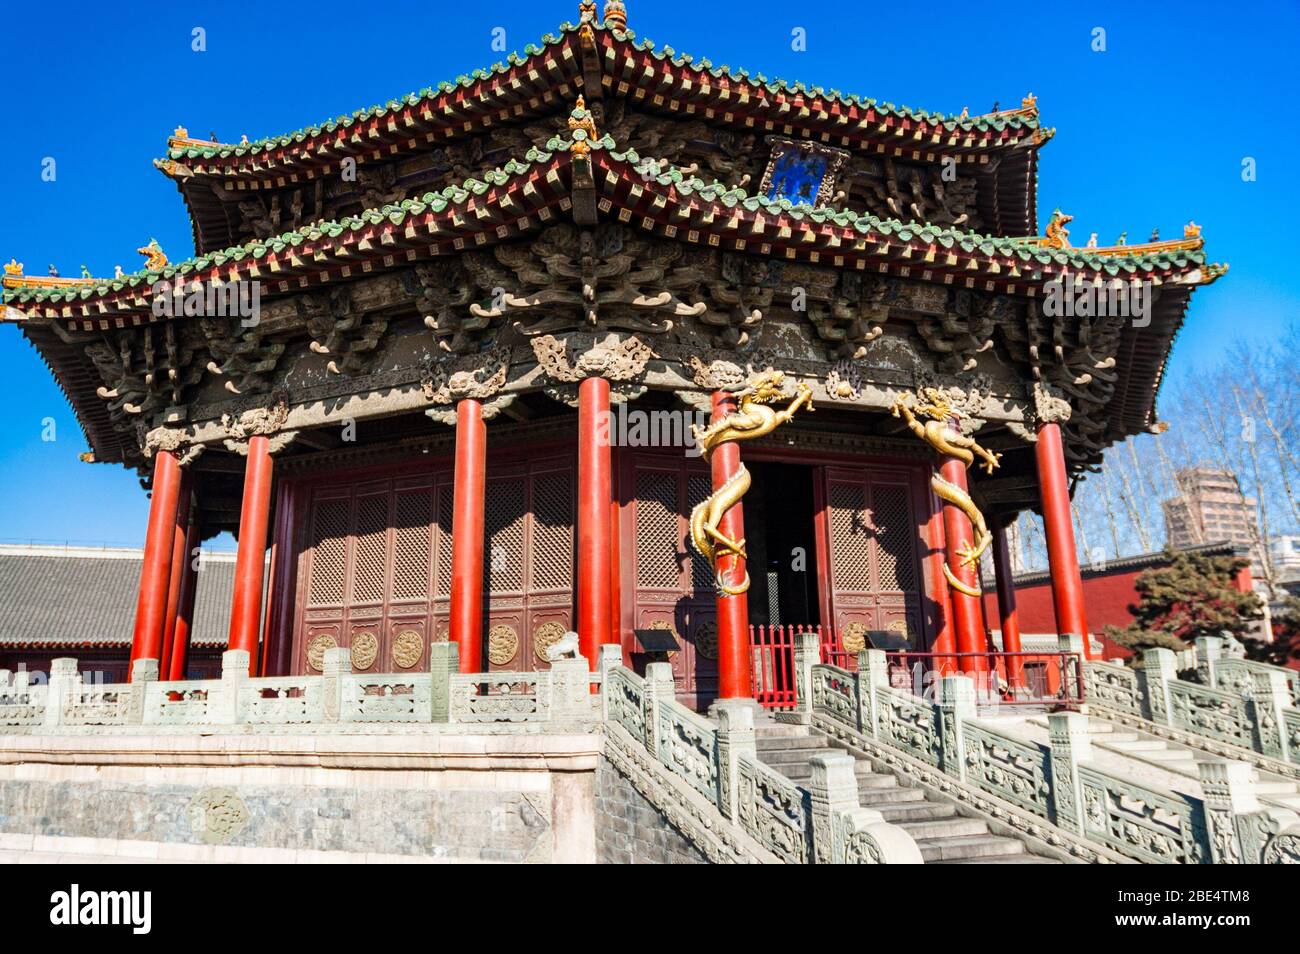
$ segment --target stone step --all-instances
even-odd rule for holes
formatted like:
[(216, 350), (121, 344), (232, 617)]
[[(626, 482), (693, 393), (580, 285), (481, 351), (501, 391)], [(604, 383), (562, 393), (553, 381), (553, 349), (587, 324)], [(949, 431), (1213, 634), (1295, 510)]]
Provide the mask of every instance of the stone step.
[(1167, 762), (1195, 762), (1198, 758), (1197, 754), (1187, 750), (1177, 749), (1167, 749), (1165, 750), (1155, 750), (1144, 753), (1145, 757), (1158, 761)]
[(1279, 781), (1259, 781), (1255, 783), (1254, 788), (1255, 794), (1280, 795), (1289, 795), (1297, 792), (1297, 783), (1281, 780)]
[(873, 809), (879, 811), (886, 821), (898, 824), (910, 822), (935, 821), (956, 817), (956, 807), (951, 804), (925, 801), (918, 802), (902, 802), (878, 804), (869, 806)]
[(810, 728), (804, 725), (788, 724), (765, 720), (755, 722), (755, 734), (757, 739), (764, 740), (768, 739), (797, 737), (806, 739), (810, 737)]
[(986, 858), (1025, 855), (1024, 844), (1013, 838), (986, 834), (968, 837), (923, 839), (916, 841), (925, 863), (960, 860), (980, 861)]
[[(859, 800), (862, 805), (874, 808), (889, 804), (922, 802), (926, 800), (926, 795), (923, 790), (914, 788), (907, 788), (897, 785), (895, 780), (895, 785), (876, 788), (864, 788), (860, 777), (859, 780)], [(881, 776), (892, 780), (893, 776)]]
[(809, 736), (804, 735), (782, 736), (756, 737), (756, 748), (761, 752), (791, 750), (825, 747)]
[(824, 746), (795, 747), (770, 749), (760, 748), (756, 751), (760, 759), (771, 764), (778, 761), (784, 763), (798, 761), (806, 761), (816, 754), (834, 754), (838, 751)]
[[(808, 762), (775, 764), (764, 762), (771, 768), (793, 781), (803, 782), (812, 778), (812, 766)], [(858, 779), (860, 787), (865, 779), (877, 777), (868, 766), (858, 762), (855, 766), (855, 775)]]
[(1013, 854), (963, 858), (955, 858), (930, 862), (936, 864), (1065, 864), (1061, 860), (1028, 853), (1011, 853)]
[(901, 827), (917, 841), (933, 839), (957, 839), (989, 834), (987, 823), (979, 818), (949, 817), (943, 819), (900, 822)]
[(1168, 749), (1168, 743), (1161, 740), (1151, 739), (1139, 739), (1135, 740), (1111, 743), (1115, 749), (1130, 752), (1147, 752), (1162, 751)]

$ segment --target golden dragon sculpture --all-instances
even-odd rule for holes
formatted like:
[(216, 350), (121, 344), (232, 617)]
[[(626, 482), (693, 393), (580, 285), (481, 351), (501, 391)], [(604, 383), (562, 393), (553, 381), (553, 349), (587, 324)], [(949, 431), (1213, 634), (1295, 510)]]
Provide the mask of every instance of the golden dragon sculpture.
[[(793, 397), (784, 392), (785, 374), (779, 371), (770, 371), (758, 376), (735, 395), (739, 403), (736, 411), (706, 427), (694, 426), (691, 432), (706, 462), (716, 448), (725, 443), (755, 439), (766, 435), (790, 420), (802, 406), (813, 412), (811, 388), (797, 381)], [(718, 559), (727, 553), (746, 558), (745, 540), (732, 540), (718, 529), (723, 515), (747, 493), (751, 485), (750, 474), (742, 463), (737, 471), (719, 488), (692, 509), (690, 520), (690, 535), (693, 546), (714, 569), (716, 589), (719, 595), (737, 596), (746, 592), (751, 584), (748, 572), (740, 583), (730, 583), (718, 565)], [(790, 397), (790, 402), (784, 409), (776, 410), (769, 404)]]
[[(951, 425), (955, 412), (947, 396), (939, 388), (925, 387), (921, 392), (920, 401), (905, 393), (896, 398), (891, 408), (893, 415), (902, 418), (913, 433), (940, 453), (960, 459), (968, 469), (978, 455), (981, 460), (980, 466), (989, 474), (999, 466), (1000, 455), (984, 448), (973, 439), (962, 434)], [(975, 538), (973, 542), (961, 541), (956, 548), (963, 567), (975, 567), (993, 539), (984, 517), (968, 493), (936, 472), (931, 479), (931, 487), (936, 496), (960, 508), (972, 522)], [(950, 587), (966, 595), (979, 598), (980, 590), (959, 580), (944, 560), (943, 571)], [(929, 418), (924, 423), (918, 418)]]

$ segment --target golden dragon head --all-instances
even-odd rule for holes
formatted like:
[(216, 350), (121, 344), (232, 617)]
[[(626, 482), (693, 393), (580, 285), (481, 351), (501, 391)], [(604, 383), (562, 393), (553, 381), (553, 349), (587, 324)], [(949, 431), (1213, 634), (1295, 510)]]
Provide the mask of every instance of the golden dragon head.
[(761, 403), (765, 404), (787, 396), (785, 392), (785, 373), (777, 370), (771, 370), (757, 375), (738, 395), (752, 403)]
[(951, 419), (955, 414), (950, 397), (942, 388), (924, 387), (914, 396), (906, 392), (899, 394), (895, 399), (891, 408), (894, 416), (899, 416), (901, 410), (905, 409), (915, 416), (945, 422)]

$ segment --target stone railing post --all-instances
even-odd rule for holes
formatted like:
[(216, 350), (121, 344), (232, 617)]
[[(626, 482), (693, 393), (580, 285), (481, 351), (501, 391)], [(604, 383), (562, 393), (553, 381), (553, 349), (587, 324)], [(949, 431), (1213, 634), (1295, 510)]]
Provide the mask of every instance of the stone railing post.
[(794, 635), (793, 658), (796, 698), (793, 721), (805, 724), (810, 722), (813, 709), (812, 678), (812, 667), (821, 662), (819, 638), (815, 632), (799, 632)]
[(647, 664), (643, 690), (644, 714), (647, 750), (657, 758), (659, 751), (660, 724), (658, 716), (658, 704), (675, 701), (675, 683), (670, 662), (656, 662)]
[(719, 809), (725, 818), (736, 819), (736, 796), (739, 759), (743, 756), (756, 761), (757, 755), (752, 705), (746, 700), (718, 700), (713, 709), (718, 722), (717, 743), (718, 747)]
[(601, 690), (601, 720), (609, 720), (609, 681), (611, 671), (623, 664), (622, 646), (615, 644), (601, 644), (598, 650), (597, 663), (598, 669), (602, 675)]
[(1142, 675), (1146, 702), (1147, 714), (1151, 721), (1172, 726), (1172, 711), (1168, 683), (1177, 678), (1176, 656), (1171, 650), (1163, 648), (1149, 648), (1144, 651)]
[(129, 687), (129, 696), (127, 704), (128, 708), (126, 718), (127, 724), (143, 724), (147, 696), (150, 691), (150, 684), (159, 681), (160, 672), (159, 661), (151, 659), (137, 659), (132, 663)]
[(879, 704), (878, 691), (889, 688), (889, 668), (885, 650), (867, 649), (858, 654), (858, 729), (865, 735), (872, 738), (877, 738)]
[(1067, 697), (1079, 698), (1081, 687), (1076, 684), (1076, 677), (1083, 677), (1083, 664), (1089, 659), (1086, 650), (1087, 636), (1067, 632), (1058, 634), (1058, 651), (1064, 653), (1073, 653), (1080, 662), (1078, 671), (1070, 661), (1065, 661), (1062, 670), (1063, 687)]
[(1273, 835), (1294, 825), (1300, 818), (1288, 809), (1263, 806), (1258, 800), (1255, 789), (1257, 778), (1255, 772), (1247, 763), (1238, 761), (1204, 761), (1198, 763), (1207, 834), (1212, 864), (1257, 864), (1262, 862), (1266, 845)]
[(1194, 641), (1197, 673), (1201, 683), (1212, 688), (1218, 688), (1216, 667), (1217, 663), (1224, 656), (1224, 641), (1221, 637), (1209, 636), (1199, 636)]
[(342, 647), (334, 647), (324, 651), (322, 666), (322, 709), (324, 721), (333, 723), (347, 720), (343, 712), (343, 695), (344, 677), (351, 672), (350, 648)]
[(1078, 770), (1079, 764), (1092, 758), (1088, 716), (1075, 712), (1049, 713), (1050, 762), (1052, 791), (1053, 821), (1060, 827), (1081, 835), (1084, 831), (1082, 791)]
[(550, 720), (563, 722), (590, 721), (596, 717), (590, 687), (590, 667), (586, 657), (580, 657), (572, 659), (561, 659), (553, 661), (550, 669), (551, 685)]
[(836, 816), (841, 813), (859, 809), (858, 790), (853, 757), (839, 752), (813, 755), (810, 760), (811, 777), (807, 785), (811, 817), (808, 828), (812, 842), (810, 856), (814, 864), (829, 864), (835, 861), (835, 830), (838, 826)]
[(974, 682), (969, 676), (944, 676), (940, 685), (940, 698), (936, 707), (939, 721), (939, 737), (941, 744), (940, 760), (943, 771), (953, 777), (964, 780), (965, 773), (963, 721), (976, 716), (975, 691)]
[(52, 660), (47, 687), (44, 726), (56, 726), (63, 723), (64, 709), (74, 703), (80, 680), (76, 658), (60, 657)]
[(1251, 690), (1247, 708), (1253, 724), (1255, 747), (1263, 755), (1285, 762), (1290, 760), (1290, 742), (1285, 722), (1284, 709), (1291, 706), (1292, 698), (1286, 675), (1280, 671), (1258, 671), (1251, 674)]
[(243, 684), (249, 679), (249, 652), (245, 650), (228, 650), (222, 654), (222, 674), (220, 682), (209, 690), (207, 708), (209, 721), (216, 725), (231, 725), (240, 723), (240, 715), (238, 708), (239, 695)]
[(459, 643), (450, 640), (432, 643), (430, 647), (431, 701), (431, 722), (444, 724), (451, 722), (452, 676), (459, 672)]

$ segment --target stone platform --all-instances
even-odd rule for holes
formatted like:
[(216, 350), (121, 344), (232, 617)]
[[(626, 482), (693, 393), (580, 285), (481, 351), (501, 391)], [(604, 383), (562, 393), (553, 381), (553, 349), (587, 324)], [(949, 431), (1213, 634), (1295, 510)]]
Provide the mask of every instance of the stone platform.
[(173, 862), (588, 862), (596, 860), (595, 789), (601, 749), (600, 734), (569, 731), (479, 734), (456, 730), (390, 726), (382, 733), (324, 734), (302, 732), (185, 734), (35, 735), (0, 737), (0, 860), (153, 860)]

